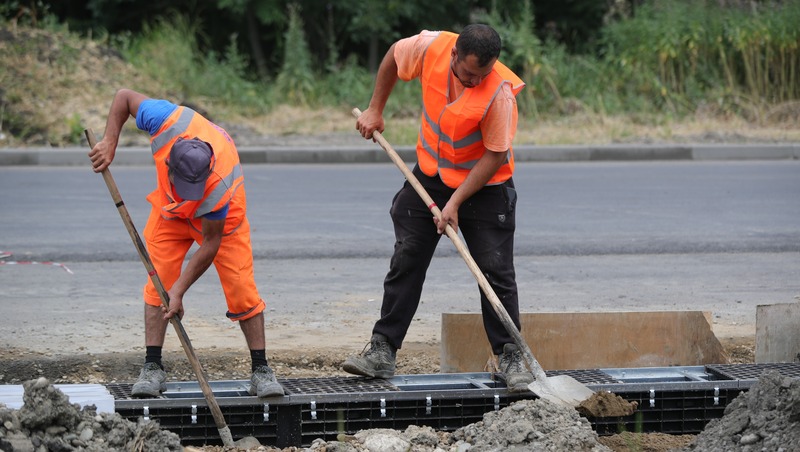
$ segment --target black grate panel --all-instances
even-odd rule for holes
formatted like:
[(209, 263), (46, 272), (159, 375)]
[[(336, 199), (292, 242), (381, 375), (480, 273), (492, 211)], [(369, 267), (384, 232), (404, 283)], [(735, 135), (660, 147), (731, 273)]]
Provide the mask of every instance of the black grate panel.
[[(387, 380), (379, 379), (370, 379), (355, 377), (329, 377), (327, 378), (313, 378), (279, 379), (287, 395), (343, 394), (363, 394), (393, 392), (400, 390)], [(115, 400), (122, 400), (131, 399), (132, 383), (114, 383), (105, 385)], [(215, 387), (211, 381), (212, 390), (218, 396), (227, 390)], [(168, 393), (158, 399), (168, 399), (175, 398)], [(202, 393), (198, 388), (197, 397), (203, 397)]]
[(301, 378), (282, 380), (279, 381), (288, 394), (296, 395), (317, 394), (341, 394), (364, 393), (377, 393), (390, 391), (399, 391), (398, 388), (386, 380), (382, 379), (371, 379), (355, 377), (326, 377), (324, 378)]
[[(361, 430), (377, 428), (404, 429), (410, 425), (427, 425), (437, 430), (450, 431), (481, 420), (485, 413), (504, 408), (515, 401), (533, 397), (531, 393), (521, 394), (507, 393), (503, 385), (497, 386), (488, 374), (414, 375), (392, 380), (354, 377), (304, 378), (280, 380), (289, 397), (269, 403), (248, 396), (241, 389), (246, 382), (212, 382), (216, 394), (226, 394), (221, 409), (234, 438), (254, 436), (263, 444), (281, 448), (307, 446), (316, 438), (335, 439), (340, 434), (351, 435)], [(586, 385), (609, 385), (614, 393), (639, 405), (632, 416), (588, 419), (599, 435), (607, 435), (624, 431), (659, 432), (669, 434), (695, 434), (701, 432), (709, 421), (722, 417), (726, 406), (741, 393), (747, 390), (747, 386), (734, 383), (752, 381), (771, 368), (789, 377), (800, 377), (800, 363), (708, 365), (698, 374), (711, 376), (716, 380), (729, 380), (731, 384), (716, 384), (712, 381), (676, 380), (665, 374), (664, 381), (638, 382), (631, 385), (597, 369), (547, 371), (548, 376), (567, 375)], [(116, 409), (122, 416), (132, 420), (146, 415), (159, 421), (162, 427), (178, 434), (185, 445), (220, 444), (219, 433), (200, 392), (192, 393), (193, 387), (186, 384), (156, 401), (130, 399), (131, 384), (106, 385), (119, 403)]]
[(723, 378), (734, 380), (741, 380), (758, 379), (766, 370), (776, 370), (786, 377), (795, 378), (800, 378), (800, 363), (765, 363), (763, 364), (729, 364), (707, 365), (706, 369), (710, 372)]
[[(308, 447), (315, 438), (333, 440), (340, 434), (352, 435), (361, 430), (377, 428), (404, 429), (411, 425), (426, 425), (438, 430), (449, 431), (480, 421), (485, 413), (503, 408), (525, 397), (500, 395), (490, 397), (485, 395), (480, 397), (469, 396), (406, 400), (387, 400), (376, 399), (357, 402), (305, 403), (294, 405), (271, 405), (257, 404), (220, 407), (234, 439), (252, 435), (264, 445), (283, 447)], [(212, 415), (206, 406), (200, 405), (193, 408), (188, 407), (148, 408), (146, 414), (150, 419), (158, 421), (161, 427), (179, 435), (183, 445), (221, 445), (219, 433)], [(143, 409), (116, 409), (122, 417), (134, 421), (144, 415)]]
[[(216, 423), (208, 407), (200, 405), (194, 408), (188, 407), (148, 408), (146, 415), (152, 420), (157, 421), (162, 428), (171, 431), (180, 436), (182, 445), (222, 444)], [(259, 439), (262, 443), (274, 445), (278, 443), (278, 431), (281, 426), (277, 421), (282, 407), (270, 407), (266, 413), (262, 404), (255, 405), (227, 406), (220, 407), (228, 427), (233, 437), (238, 439), (247, 436), (253, 436)], [(117, 409), (116, 411), (123, 417), (133, 421), (146, 416), (141, 409)], [(286, 422), (291, 422), (291, 418), (287, 417)]]
[(709, 389), (705, 390), (668, 391), (642, 392), (614, 392), (628, 401), (638, 402), (637, 412), (629, 416), (598, 418), (588, 417), (598, 435), (610, 435), (624, 431), (649, 433), (654, 432), (669, 434), (696, 434), (702, 432), (709, 421), (720, 418), (724, 415), (725, 407), (744, 390), (738, 389)]
[(604, 372), (603, 372), (598, 369), (589, 369), (587, 370), (555, 370), (545, 371), (546, 375), (549, 377), (561, 375), (567, 375), (572, 377), (579, 382), (583, 384), (610, 384), (621, 383)]
[(116, 383), (106, 384), (106, 387), (114, 398), (116, 400), (128, 399), (131, 398), (131, 392), (133, 384), (125, 383), (118, 384)]
[[(283, 379), (278, 380), (284, 388), (287, 395), (343, 394), (363, 394), (400, 391), (397, 387), (385, 379), (369, 379), (357, 377), (327, 377), (325, 378), (309, 378)], [(114, 383), (105, 385), (115, 400), (131, 399), (132, 383)], [(215, 388), (211, 381), (212, 390), (216, 393), (226, 392), (224, 389)], [(159, 399), (172, 398), (169, 393)], [(202, 392), (198, 389), (197, 397), (203, 397)]]
[(482, 420), (485, 413), (507, 407), (511, 403), (522, 398), (516, 397), (462, 397), (421, 400), (372, 401), (356, 403), (335, 403), (317, 404), (313, 411), (305, 404), (301, 412), (303, 446), (310, 444), (315, 438), (334, 439), (341, 433), (351, 435), (361, 430), (380, 428), (403, 430), (412, 425), (424, 425), (442, 431), (453, 431), (459, 428)]

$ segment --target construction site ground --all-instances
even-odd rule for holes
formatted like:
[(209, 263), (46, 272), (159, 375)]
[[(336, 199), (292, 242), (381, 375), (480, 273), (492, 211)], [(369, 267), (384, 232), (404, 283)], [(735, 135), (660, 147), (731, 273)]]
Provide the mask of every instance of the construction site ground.
[[(0, 382), (7, 384), (21, 384), (25, 381), (43, 377), (54, 383), (96, 383), (133, 382), (138, 374), (143, 360), (143, 351), (123, 351), (111, 353), (62, 354), (19, 349), (0, 350)], [(344, 375), (339, 366), (347, 354), (359, 351), (321, 346), (306, 345), (301, 349), (290, 344), (273, 344), (268, 353), (271, 364), (280, 378), (319, 377)], [(213, 347), (197, 347), (198, 356), (210, 380), (249, 379), (250, 369), (249, 357), (244, 349), (225, 349)], [(687, 446), (694, 435), (668, 435), (657, 433), (641, 434), (625, 432), (617, 435), (599, 437), (599, 442), (616, 451), (666, 451)], [(407, 342), (399, 354), (397, 374), (439, 373), (439, 342), (431, 340), (426, 342)], [(743, 332), (741, 336), (731, 336), (721, 340), (733, 363), (753, 363), (754, 351), (754, 339)], [(164, 360), (169, 372), (169, 381), (195, 381), (196, 377), (183, 351), (178, 349), (167, 352)], [(206, 446), (198, 449), (213, 452), (227, 450), (220, 446)]]

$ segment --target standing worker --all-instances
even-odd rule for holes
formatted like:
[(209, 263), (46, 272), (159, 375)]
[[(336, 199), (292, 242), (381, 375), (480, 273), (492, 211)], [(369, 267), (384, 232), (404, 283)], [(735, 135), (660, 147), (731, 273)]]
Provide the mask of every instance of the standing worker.
[[(227, 318), (238, 321), (250, 350), (252, 373), (249, 394), (261, 397), (283, 395), (284, 391), (267, 362), (265, 347), (264, 314), (265, 304), (259, 295), (254, 278), (249, 222), (246, 216), (246, 199), (243, 174), (235, 144), (227, 132), (188, 107), (176, 105), (166, 100), (151, 99), (143, 94), (127, 89), (120, 89), (111, 104), (104, 136), (89, 153), (94, 172), (102, 172), (112, 163), (122, 127), (129, 117), (134, 117), (138, 128), (149, 133), (157, 177), (157, 188), (146, 198), (153, 205), (144, 232), (148, 253), (169, 297), (169, 308), (164, 306), (150, 278), (144, 287), (146, 361), (131, 394), (135, 397), (156, 397), (166, 389), (166, 373), (161, 362), (163, 345), (168, 321), (174, 316), (181, 320), (184, 313), (183, 299), (188, 289), (214, 263), (228, 304)], [(196, 241), (199, 247), (181, 271), (185, 256)]]
[[(378, 70), (374, 90), (368, 107), (357, 120), (356, 127), (364, 138), (371, 139), (374, 131), (384, 132), (383, 109), (398, 79), (406, 81), (421, 77), (423, 105), (414, 174), (442, 212), (442, 221), (437, 221), (410, 183), (406, 182), (394, 198), (390, 211), (396, 238), (390, 269), (385, 279), (381, 316), (374, 326), (370, 343), (361, 354), (347, 358), (342, 368), (349, 373), (375, 378), (392, 378), (396, 367), (396, 352), (401, 346), (418, 306), (426, 274), (438, 242), (447, 224), (456, 229), (460, 228), (471, 254), (515, 324), (520, 329), (518, 298), (513, 259), (516, 195), (512, 178), (514, 167), (512, 144), (517, 124), (516, 96), (524, 86), (524, 82), (498, 60), (502, 42), (496, 31), (487, 25), (471, 24), (460, 33), (423, 31), (417, 35), (397, 41), (388, 50)], [(510, 390), (525, 391), (534, 378), (525, 366), (521, 353), (485, 295), (481, 292), (481, 305), (485, 330), (494, 354), (499, 356), (499, 366)]]

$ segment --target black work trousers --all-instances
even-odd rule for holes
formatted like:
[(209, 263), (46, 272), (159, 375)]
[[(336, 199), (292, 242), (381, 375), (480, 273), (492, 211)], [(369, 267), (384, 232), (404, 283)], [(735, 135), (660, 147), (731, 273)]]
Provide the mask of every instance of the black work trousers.
[[(393, 221), (396, 240), (389, 270), (384, 282), (384, 293), (381, 310), (381, 317), (374, 326), (373, 332), (385, 335), (392, 346), (400, 348), (418, 307), (427, 271), (441, 235), (438, 234), (430, 211), (408, 181), (394, 197), (390, 213)], [(462, 204), (458, 213), (458, 226), (471, 255), (485, 276), (518, 329), (520, 328), (518, 297), (513, 258), (516, 196), (513, 181), (509, 180), (504, 184), (484, 187)], [(504, 344), (513, 342), (485, 294), (479, 289), (484, 327), (494, 354), (501, 354)], [(417, 167), (412, 171), (436, 204), (443, 209), (454, 190), (445, 185), (438, 176), (428, 177)]]

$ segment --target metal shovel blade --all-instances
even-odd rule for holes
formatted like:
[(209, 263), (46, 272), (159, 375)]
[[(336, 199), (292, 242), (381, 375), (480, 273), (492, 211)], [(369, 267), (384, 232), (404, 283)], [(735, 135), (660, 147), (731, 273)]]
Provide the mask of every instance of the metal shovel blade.
[(556, 404), (573, 407), (577, 407), (582, 402), (592, 396), (594, 392), (586, 386), (578, 381), (574, 378), (567, 375), (559, 375), (542, 379), (538, 379), (528, 385), (528, 389), (540, 398)]

